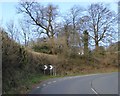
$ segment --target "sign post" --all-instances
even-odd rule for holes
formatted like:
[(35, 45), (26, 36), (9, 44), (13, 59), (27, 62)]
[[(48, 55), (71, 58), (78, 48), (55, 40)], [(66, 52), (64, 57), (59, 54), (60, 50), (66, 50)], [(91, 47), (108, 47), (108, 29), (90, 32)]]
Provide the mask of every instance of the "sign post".
[(56, 76), (56, 67), (54, 65), (53, 72), (53, 76)]
[(54, 74), (56, 77), (56, 66), (54, 69)]

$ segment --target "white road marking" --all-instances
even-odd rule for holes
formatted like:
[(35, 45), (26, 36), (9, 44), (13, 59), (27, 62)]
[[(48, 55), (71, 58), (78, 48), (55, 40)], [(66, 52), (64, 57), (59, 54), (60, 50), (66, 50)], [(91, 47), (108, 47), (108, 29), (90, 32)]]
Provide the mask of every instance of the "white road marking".
[(39, 88), (41, 87), (36, 87)]
[(46, 86), (46, 84), (43, 84), (43, 86)]
[(85, 75), (79, 77), (85, 77), (90, 76), (99, 75), (97, 74), (91, 74), (89, 75)]
[(53, 81), (54, 84), (56, 81)]
[(66, 80), (68, 78), (64, 78), (61, 80)]
[(84, 77), (92, 76), (97, 75), (101, 75), (99, 74), (90, 74), (88, 75), (87, 75), (75, 76), (75, 78)]
[(48, 82), (48, 84), (51, 84), (51, 82)]
[(99, 94), (92, 88), (91, 88), (94, 93), (97, 94)]
[(91, 74), (87, 75), (84, 75), (71, 77), (63, 77), (62, 81), (63, 80), (72, 79), (74, 78), (85, 77), (97, 75), (101, 75), (99, 74)]

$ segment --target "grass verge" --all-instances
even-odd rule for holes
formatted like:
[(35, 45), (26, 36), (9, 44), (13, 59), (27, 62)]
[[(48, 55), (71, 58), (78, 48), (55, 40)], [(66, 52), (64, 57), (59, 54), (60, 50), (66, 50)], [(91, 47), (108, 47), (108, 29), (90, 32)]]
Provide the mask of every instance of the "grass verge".
[(39, 84), (44, 81), (49, 79), (56, 78), (62, 78), (68, 76), (77, 76), (84, 75), (102, 73), (119, 72), (118, 71), (116, 68), (110, 68), (106, 70), (102, 69), (96, 70), (91, 70), (91, 72), (87, 72), (87, 71), (76, 74), (66, 75), (51, 76), (48, 75), (34, 74), (29, 77), (29, 78), (22, 81), (21, 82), (21, 86), (20, 86), (16, 89), (10, 89), (12, 90), (7, 93), (10, 94), (26, 94), (32, 90), (33, 89), (37, 87), (38, 85)]
[(26, 94), (31, 90), (34, 88), (43, 81), (47, 80), (51, 78), (57, 78), (61, 76), (53, 76), (45, 75), (37, 74), (33, 74), (35, 75), (31, 75), (29, 78), (19, 81), (18, 82), (22, 83), (20, 84), (22, 85), (17, 88), (13, 88), (6, 94)]

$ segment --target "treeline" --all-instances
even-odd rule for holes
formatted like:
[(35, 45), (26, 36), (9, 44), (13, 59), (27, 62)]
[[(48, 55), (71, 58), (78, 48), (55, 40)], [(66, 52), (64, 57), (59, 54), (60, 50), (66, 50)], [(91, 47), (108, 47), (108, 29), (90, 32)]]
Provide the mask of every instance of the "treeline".
[[(116, 23), (117, 25), (117, 14), (112, 10), (108, 8), (105, 4), (101, 3), (97, 3), (91, 4), (85, 8), (84, 8), (79, 5), (75, 5), (69, 9), (65, 14), (59, 12), (61, 11), (58, 6), (53, 4), (49, 4), (45, 6), (38, 2), (35, 2), (31, 0), (30, 2), (18, 2), (17, 11), (18, 13), (23, 15), (23, 17), (19, 23), (19, 28), (16, 27), (12, 22), (8, 24), (8, 32), (11, 38), (12, 38), (18, 42), (23, 44), (26, 46), (32, 47), (35, 51), (40, 52), (51, 54), (64, 53), (63, 51), (68, 52), (65, 54), (69, 53), (68, 50), (75, 52), (75, 49), (81, 53), (85, 53), (86, 55), (87, 50), (90, 50), (94, 48), (98, 49), (101, 44), (104, 48), (106, 46), (104, 45), (109, 45), (117, 36)], [(87, 39), (84, 34), (84, 33), (88, 34)], [(20, 34), (18, 36), (17, 32), (18, 33)], [(35, 45), (33, 44), (35, 41)], [(37, 44), (36, 42), (37, 39)], [(45, 43), (42, 42), (44, 41)]]

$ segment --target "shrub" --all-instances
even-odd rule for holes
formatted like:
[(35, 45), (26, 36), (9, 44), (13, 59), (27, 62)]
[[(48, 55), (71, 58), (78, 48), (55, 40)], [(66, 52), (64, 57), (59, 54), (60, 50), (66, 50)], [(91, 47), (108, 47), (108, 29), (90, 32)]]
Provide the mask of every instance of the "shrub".
[(36, 52), (38, 52), (50, 54), (52, 53), (51, 50), (50, 46), (46, 45), (35, 45), (31, 48)]

